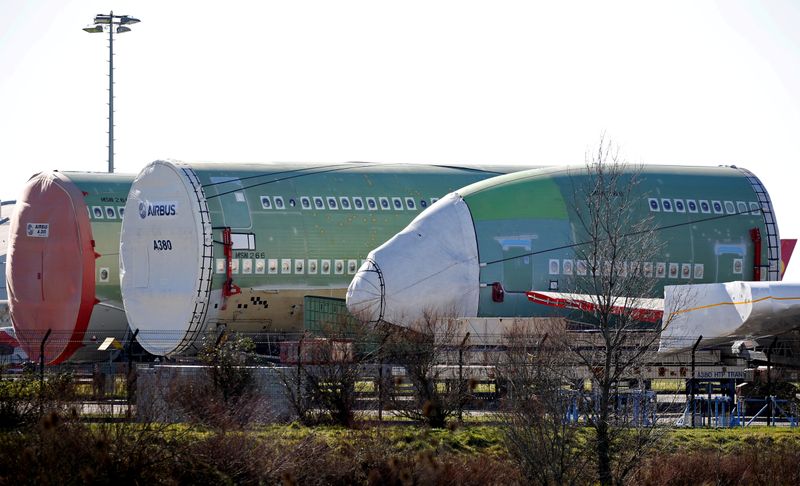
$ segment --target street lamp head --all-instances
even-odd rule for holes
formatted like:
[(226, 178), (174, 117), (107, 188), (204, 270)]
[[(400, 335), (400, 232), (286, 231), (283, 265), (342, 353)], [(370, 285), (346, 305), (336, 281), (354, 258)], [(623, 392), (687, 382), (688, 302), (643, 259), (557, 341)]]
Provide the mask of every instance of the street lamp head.
[(122, 33), (129, 32), (132, 30), (128, 27), (124, 26), (119, 26), (116, 30), (117, 33)]
[(103, 26), (101, 25), (97, 25), (91, 26), (84, 27), (83, 30), (89, 33), (103, 33), (104, 31)]
[(120, 17), (120, 24), (124, 25), (129, 24), (133, 24), (138, 23), (141, 21), (139, 19), (125, 15), (124, 15)]
[(94, 20), (95, 25), (96, 24), (111, 24), (112, 22), (112, 16), (103, 14), (97, 14)]

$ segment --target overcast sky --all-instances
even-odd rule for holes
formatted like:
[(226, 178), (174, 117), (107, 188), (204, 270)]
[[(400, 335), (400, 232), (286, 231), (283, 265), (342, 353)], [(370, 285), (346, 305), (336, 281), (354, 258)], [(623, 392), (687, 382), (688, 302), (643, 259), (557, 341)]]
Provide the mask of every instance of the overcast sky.
[[(131, 32), (115, 37), (116, 165), (119, 172), (138, 172), (143, 165), (158, 158), (218, 161), (348, 161), (553, 164), (581, 163), (603, 133), (618, 144), (628, 161), (652, 164), (712, 165), (733, 164), (750, 169), (760, 177), (773, 197), (782, 237), (800, 237), (797, 202), (800, 143), (800, 7), (799, 1), (576, 2), (364, 1), (114, 1), (1, 0), (0, 15), (0, 199), (14, 199), (29, 176), (44, 169), (107, 171), (107, 36), (81, 31), (96, 14), (112, 10), (142, 19)], [(800, 281), (800, 254), (790, 275)]]

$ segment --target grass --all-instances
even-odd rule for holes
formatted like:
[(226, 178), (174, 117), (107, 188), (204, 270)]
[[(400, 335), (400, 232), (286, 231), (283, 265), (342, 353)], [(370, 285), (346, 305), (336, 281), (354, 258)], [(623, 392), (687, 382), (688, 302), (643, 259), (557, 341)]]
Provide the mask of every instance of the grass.
[[(296, 423), (286, 425), (268, 425), (251, 432), (261, 438), (297, 442), (311, 436), (325, 441), (330, 447), (339, 448), (367, 437), (381, 437), (391, 443), (397, 452), (429, 452), (473, 455), (482, 454), (498, 457), (506, 455), (501, 426), (494, 425), (478, 425), (470, 424), (449, 429), (434, 429), (413, 425), (401, 425), (397, 424), (350, 429), (332, 426), (305, 427)], [(784, 446), (800, 449), (800, 428), (772, 427), (756, 427), (721, 429), (668, 429), (660, 448), (660, 452), (671, 453), (705, 450), (716, 450), (726, 454), (733, 454), (749, 447), (761, 447)]]
[[(431, 429), (423, 426), (390, 424), (349, 429), (331, 426), (306, 427), (297, 423), (264, 425), (245, 431), (218, 432), (188, 425), (128, 424), (83, 424), (79, 422), (56, 424), (45, 422), (37, 428), (0, 434), (0, 484), (56, 484), (111, 481), (159, 484), (207, 482), (216, 483), (365, 484), (370, 477), (372, 484), (525, 484), (518, 466), (507, 451), (501, 426), (493, 425), (468, 425), (444, 429)], [(639, 484), (649, 485), (686, 484), (750, 484), (754, 477), (747, 468), (773, 481), (764, 484), (793, 484), (798, 470), (795, 451), (800, 450), (800, 429), (756, 427), (741, 429), (721, 429), (665, 430), (665, 440), (646, 463)], [(591, 440), (591, 430), (582, 427), (580, 440)]]
[(498, 426), (484, 425), (475, 425), (446, 429), (438, 429), (409, 425), (398, 425), (372, 426), (354, 429), (332, 426), (305, 427), (297, 423), (286, 425), (269, 425), (252, 432), (259, 438), (273, 440), (282, 440), (291, 443), (312, 437), (323, 440), (333, 449), (351, 445), (366, 438), (380, 438), (391, 443), (396, 452), (428, 452), (462, 454), (487, 454), (493, 456), (505, 455), (501, 430)]
[(726, 454), (735, 453), (746, 447), (757, 446), (771, 447), (776, 446), (786, 446), (800, 449), (800, 428), (752, 426), (743, 428), (731, 428), (709, 429), (703, 428), (670, 430), (666, 437), (662, 449), (666, 452), (693, 451), (697, 450), (710, 449), (718, 450)]

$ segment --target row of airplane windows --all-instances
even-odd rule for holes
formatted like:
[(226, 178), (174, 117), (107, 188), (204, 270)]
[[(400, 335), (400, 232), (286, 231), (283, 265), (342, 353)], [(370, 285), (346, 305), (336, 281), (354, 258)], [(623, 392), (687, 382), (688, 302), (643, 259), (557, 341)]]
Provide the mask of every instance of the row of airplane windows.
[[(300, 196), (299, 201), (300, 208), (306, 210), (365, 210), (410, 210), (425, 209), (428, 205), (436, 202), (439, 198), (430, 198), (430, 203), (425, 199), (420, 199), (418, 203), (413, 197), (382, 197), (312, 196)], [(262, 195), (260, 198), (262, 209), (275, 209), (282, 210), (288, 207), (293, 208), (299, 203), (293, 198), (288, 198), (288, 203), (284, 202), (283, 196), (270, 196)]]
[[(296, 259), (286, 258), (282, 259), (246, 258), (235, 258), (231, 260), (232, 274), (307, 274), (312, 275), (317, 274), (354, 275), (359, 268), (359, 260), (355, 259)], [(224, 274), (226, 269), (226, 260), (222, 258), (217, 258), (215, 269), (217, 274)], [(362, 265), (366, 260), (361, 260)]]
[[(645, 277), (680, 279), (704, 279), (704, 264), (700, 263), (650, 262), (623, 262), (617, 273), (622, 277), (641, 273)], [(590, 271), (586, 260), (558, 259), (549, 259), (549, 275), (586, 275)], [(732, 264), (732, 274), (742, 274), (744, 265), (743, 258), (734, 258)], [(609, 273), (610, 268), (602, 267), (605, 274)]]
[[(359, 259), (268, 259), (236, 258), (231, 260), (232, 274), (317, 274), (354, 275), (358, 269)], [(624, 262), (617, 273), (623, 277), (630, 273), (640, 273), (646, 277), (680, 279), (704, 279), (704, 263), (648, 262)], [(549, 259), (549, 275), (587, 275), (588, 269), (587, 260), (560, 259)], [(732, 273), (742, 275), (744, 265), (743, 258), (734, 258), (732, 264)], [(225, 274), (226, 260), (218, 257), (215, 270), (217, 274)], [(108, 268), (99, 268), (99, 282), (108, 282), (110, 273)], [(361, 259), (362, 266), (366, 260)]]
[(125, 208), (122, 206), (114, 207), (116, 206), (92, 206), (87, 208), (88, 210), (90, 219), (121, 219), (124, 215)]
[(761, 213), (761, 208), (758, 202), (705, 200), (658, 198), (648, 198), (649, 209), (653, 212), (701, 213), (710, 214), (744, 214), (757, 215)]
[[(417, 210), (416, 200), (411, 197), (364, 197), (316, 197), (301, 196), (300, 201), (301, 209), (332, 210), (362, 210), (366, 209), (373, 210)], [(688, 199), (648, 198), (650, 211), (657, 212), (697, 213), (714, 214), (744, 214), (757, 215), (762, 211), (758, 202), (702, 200), (697, 201)], [(124, 215), (125, 206), (92, 206), (88, 208), (90, 219), (121, 219)], [(265, 196), (260, 197), (262, 209), (285, 209), (286, 205), (282, 196)], [(420, 199), (419, 206), (424, 210), (429, 204), (425, 199)], [(288, 207), (295, 207), (297, 203), (294, 199), (289, 199)], [(439, 198), (430, 198), (430, 205), (436, 202)]]
[[(362, 210), (366, 209), (371, 210), (416, 210), (420, 208), (424, 209), (429, 205), (436, 202), (439, 198), (430, 198), (430, 202), (420, 198), (419, 203), (412, 197), (338, 197), (329, 196), (324, 198), (319, 196), (311, 197), (303, 195), (300, 199), (300, 208), (307, 210), (315, 209), (320, 210)], [(88, 210), (90, 219), (123, 219), (125, 206), (90, 206)], [(262, 196), (260, 198), (262, 209), (276, 209), (281, 210), (286, 209), (287, 205), (282, 196)], [(296, 207), (297, 203), (294, 198), (289, 198), (288, 207)]]

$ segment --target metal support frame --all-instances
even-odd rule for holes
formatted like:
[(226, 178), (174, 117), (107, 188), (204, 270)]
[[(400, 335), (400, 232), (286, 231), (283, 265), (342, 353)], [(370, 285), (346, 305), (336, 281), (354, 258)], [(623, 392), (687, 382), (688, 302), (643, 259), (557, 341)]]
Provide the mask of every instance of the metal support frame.
[(222, 301), (221, 309), (225, 311), (227, 304), (227, 298), (233, 295), (240, 294), (241, 292), (241, 288), (233, 283), (232, 260), (232, 231), (230, 227), (224, 227), (222, 230), (222, 240), (225, 263), (226, 280), (223, 284), (222, 291), (223, 300)]

